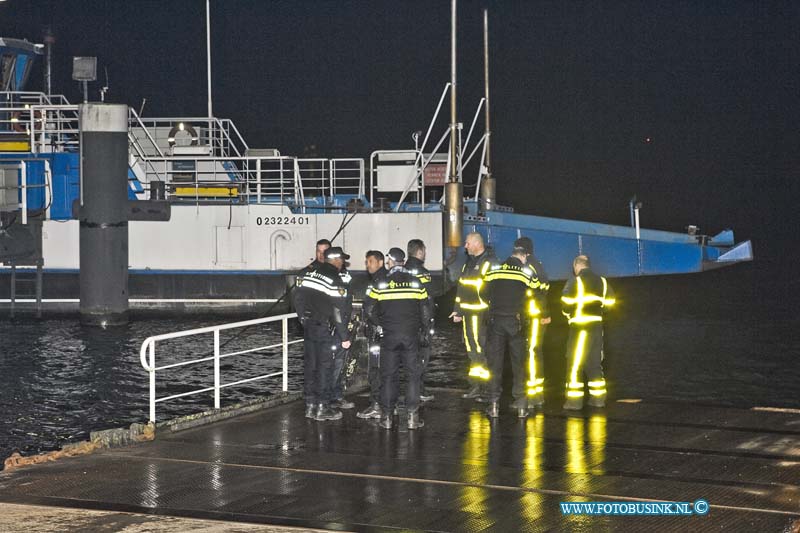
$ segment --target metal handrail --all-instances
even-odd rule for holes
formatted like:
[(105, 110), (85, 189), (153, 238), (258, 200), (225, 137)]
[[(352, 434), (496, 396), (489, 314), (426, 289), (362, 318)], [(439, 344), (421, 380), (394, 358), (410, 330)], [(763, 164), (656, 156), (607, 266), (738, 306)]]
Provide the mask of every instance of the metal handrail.
[[(145, 339), (140, 348), (140, 361), (143, 367), (149, 374), (149, 419), (152, 424), (156, 422), (156, 404), (177, 398), (214, 391), (214, 409), (220, 409), (220, 393), (221, 389), (259, 380), (282, 375), (282, 391), (288, 391), (288, 346), (302, 342), (303, 338), (291, 341), (288, 340), (288, 321), (297, 317), (296, 312), (281, 315), (200, 328), (152, 336)], [(214, 382), (212, 386), (159, 398), (156, 395), (156, 372), (178, 367), (205, 362), (214, 360)], [(282, 347), (282, 371), (243, 379), (228, 383), (222, 383), (220, 373), (220, 359)], [(220, 331), (247, 327), (278, 321), (282, 322), (282, 339), (280, 343), (243, 350), (224, 354), (220, 353)], [(214, 350), (213, 355), (166, 365), (156, 366), (156, 342), (199, 335), (213, 333)]]

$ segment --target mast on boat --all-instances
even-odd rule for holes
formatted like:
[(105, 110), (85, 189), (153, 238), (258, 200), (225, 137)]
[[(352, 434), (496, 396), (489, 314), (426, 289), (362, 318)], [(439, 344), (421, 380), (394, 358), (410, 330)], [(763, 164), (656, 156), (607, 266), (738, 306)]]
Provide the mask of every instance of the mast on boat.
[(457, 121), (456, 92), (456, 24), (457, 0), (451, 0), (451, 85), (450, 89), (451, 107), (450, 130), (449, 169), (448, 181), (445, 185), (445, 210), (446, 214), (445, 227), (445, 242), (447, 247), (456, 248), (461, 246), (463, 229), (463, 188), (458, 171)]

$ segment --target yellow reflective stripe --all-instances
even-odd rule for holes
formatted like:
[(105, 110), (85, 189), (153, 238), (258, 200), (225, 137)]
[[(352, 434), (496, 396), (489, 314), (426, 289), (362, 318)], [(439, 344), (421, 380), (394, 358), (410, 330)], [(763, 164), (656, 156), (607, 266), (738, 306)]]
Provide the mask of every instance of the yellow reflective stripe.
[(533, 385), (532, 381), (536, 380), (537, 373), (535, 359), (535, 350), (538, 338), (539, 320), (531, 320), (531, 327), (529, 351), (529, 372), (530, 380), (527, 385)]
[(490, 267), (491, 265), (489, 261), (484, 261), (483, 266), (482, 264), (481, 269), (480, 271), (482, 276), (485, 275), (485, 274)]
[(463, 309), (470, 310), (482, 310), (487, 308), (488, 306), (489, 305), (483, 302), (478, 304), (473, 304), (459, 303), (459, 307)]
[(498, 279), (504, 279), (516, 281), (520, 281), (526, 284), (528, 284), (532, 279), (521, 271), (507, 270), (502, 270), (500, 271), (492, 271), (487, 274), (485, 278), (486, 282), (491, 281)]
[(578, 391), (576, 390), (570, 390), (568, 391), (567, 392), (567, 397), (570, 397), (575, 398), (579, 397), (583, 398), (584, 394), (583, 390)]
[(590, 389), (589, 391), (590, 395), (595, 396), (603, 396), (607, 393), (606, 389)]
[(529, 302), (528, 314), (531, 316), (538, 316), (540, 312), (538, 308), (534, 299), (531, 299)]
[(589, 381), (588, 383), (589, 387), (605, 387), (606, 383), (607, 382), (603, 379), (595, 381)]
[(471, 349), (467, 331), (467, 322), (466, 320), (462, 320), (462, 326), (465, 345), (467, 352), (471, 352)]
[(469, 375), (471, 377), (476, 377), (487, 380), (490, 379), (490, 372), (481, 366), (474, 366), (470, 368)]
[(455, 302), (458, 303), (461, 301), (461, 298), (457, 296), (455, 299)]
[(482, 353), (482, 348), (479, 341), (478, 325), (479, 323), (478, 316), (473, 314), (472, 319), (472, 331), (477, 353)]
[(583, 383), (578, 381), (578, 373), (583, 356), (584, 349), (587, 333), (586, 331), (580, 331), (578, 337), (576, 345), (570, 377), (570, 382), (569, 384), (570, 388), (577, 388), (574, 386), (579, 385), (582, 390)]
[(390, 290), (383, 291), (373, 291), (372, 297), (378, 301), (395, 300), (402, 300), (406, 299), (411, 300), (418, 300), (427, 299), (427, 293), (424, 289), (420, 290)]
[(463, 285), (472, 286), (479, 288), (483, 283), (483, 278), (465, 278), (461, 277), (463, 278), (459, 278), (459, 283)]
[(582, 316), (577, 316), (569, 319), (568, 322), (570, 324), (582, 324), (602, 321), (602, 317), (593, 315), (584, 315)]

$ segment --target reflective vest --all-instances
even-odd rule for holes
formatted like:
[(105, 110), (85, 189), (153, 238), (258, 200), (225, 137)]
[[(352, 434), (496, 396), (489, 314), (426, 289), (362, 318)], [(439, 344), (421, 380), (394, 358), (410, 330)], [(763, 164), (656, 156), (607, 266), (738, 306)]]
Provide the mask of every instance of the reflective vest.
[(496, 259), (490, 251), (487, 250), (479, 256), (473, 257), (471, 255), (462, 268), (462, 272), (459, 281), (455, 303), (457, 312), (462, 313), (469, 313), (480, 312), (488, 308), (488, 304), (481, 298), (481, 292), (484, 282), (484, 277), (495, 260)]
[(615, 301), (613, 290), (605, 278), (596, 274), (588, 269), (583, 269), (576, 278), (571, 278), (566, 284), (561, 298), (562, 304), (562, 312), (568, 319), (569, 324), (579, 325), (602, 321), (604, 307), (613, 305)]

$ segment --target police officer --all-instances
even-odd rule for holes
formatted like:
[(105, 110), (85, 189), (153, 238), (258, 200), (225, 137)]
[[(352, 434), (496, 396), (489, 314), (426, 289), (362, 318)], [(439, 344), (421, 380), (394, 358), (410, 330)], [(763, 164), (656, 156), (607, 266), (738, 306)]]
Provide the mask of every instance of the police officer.
[(467, 235), (464, 247), (469, 256), (462, 269), (456, 296), (454, 310), (449, 316), (455, 322), (462, 322), (465, 345), (470, 362), (469, 376), (473, 384), (471, 388), (463, 397), (476, 399), (480, 401), (482, 385), (489, 379), (489, 372), (487, 368), (484, 347), (486, 340), (485, 313), (488, 306), (481, 296), (483, 278), (491, 265), (496, 259), (493, 253), (485, 248), (483, 238), (480, 233), (472, 232)]
[[(405, 267), (411, 274), (415, 276), (422, 285), (427, 290), (430, 302), (429, 303), (431, 310), (435, 310), (435, 302), (434, 302), (431, 284), (432, 278), (430, 272), (425, 266), (424, 262), (426, 257), (426, 247), (423, 241), (419, 239), (413, 239), (408, 241), (407, 246), (407, 258)], [(425, 378), (432, 351), (431, 343), (422, 341), (420, 345), (421, 380), (420, 399), (423, 402), (431, 401), (435, 398), (433, 394), (428, 393), (425, 386)], [(434, 324), (432, 315), (428, 338), (432, 339)]]
[(321, 239), (317, 241), (315, 251), (315, 259), (298, 273), (298, 277), (302, 276), (317, 269), (325, 263), (325, 251), (331, 247), (331, 242), (327, 239)]
[[(337, 347), (334, 351), (333, 375), (332, 380), (332, 407), (340, 409), (350, 409), (354, 407), (354, 403), (348, 400), (344, 397), (345, 365), (350, 353), (349, 349), (344, 349), (335, 343)], [(339, 276), (347, 291), (342, 317), (349, 331), (351, 330), (352, 306), (352, 294), (351, 287), (352, 277), (347, 268), (347, 264), (345, 259), (338, 259), (334, 264), (339, 270)]]
[(380, 418), (381, 411), (380, 406), (380, 334), (379, 327), (368, 320), (371, 308), (377, 301), (369, 295), (371, 290), (386, 282), (388, 273), (384, 265), (384, 254), (376, 250), (371, 250), (366, 253), (365, 264), (369, 277), (369, 282), (363, 303), (362, 310), (363, 323), (365, 324), (369, 350), (368, 380), (370, 387), (370, 405), (365, 409), (355, 415), (361, 419)]
[(387, 281), (370, 290), (370, 297), (376, 301), (370, 309), (370, 320), (382, 327), (383, 333), (380, 345), (381, 369), (381, 411), (380, 426), (386, 429), (391, 429), (393, 422), (392, 418), (399, 393), (399, 369), (401, 361), (407, 375), (406, 405), (408, 412), (408, 429), (421, 428), (424, 424), (418, 413), (420, 379), (419, 350), (420, 336), (425, 334), (430, 322), (431, 312), (427, 292), (417, 279), (404, 268), (405, 254), (400, 248), (391, 248), (386, 257), (389, 270)]
[(306, 404), (305, 416), (321, 421), (341, 419), (342, 415), (341, 411), (331, 408), (331, 380), (333, 376), (333, 351), (339, 346), (346, 349), (350, 347), (349, 333), (343, 318), (346, 303), (347, 291), (339, 276), (339, 271), (336, 263), (350, 257), (339, 247), (332, 247), (325, 250), (325, 262), (316, 269), (307, 273), (297, 281), (297, 289), (293, 294), (295, 308), (304, 330), (304, 388)]
[(515, 247), (511, 256), (501, 265), (491, 265), (485, 277), (485, 297), (489, 302), (489, 327), (487, 347), (490, 378), (487, 414), (492, 418), (499, 417), (499, 402), (501, 394), (505, 349), (508, 344), (513, 374), (513, 384), (512, 393), (514, 400), (512, 407), (517, 410), (518, 417), (527, 417), (526, 376), (526, 353), (525, 346), (527, 317), (537, 308), (536, 295), (541, 299), (540, 283), (533, 270), (527, 266), (527, 250), (522, 247)]
[(521, 237), (515, 241), (514, 247), (523, 249), (527, 255), (527, 267), (531, 269), (539, 281), (539, 291), (540, 297), (535, 300), (536, 308), (531, 310), (528, 319), (528, 378), (527, 385), (528, 409), (541, 408), (544, 404), (544, 370), (543, 341), (546, 329), (551, 320), (548, 301), (549, 287), (549, 279), (542, 263), (535, 255), (533, 241), (527, 237)]
[(563, 314), (568, 318), (569, 334), (566, 353), (567, 363), (566, 401), (563, 407), (568, 410), (582, 410), (584, 395), (584, 374), (588, 382), (590, 396), (588, 404), (593, 407), (604, 407), (606, 397), (606, 384), (602, 370), (603, 348), (603, 316), (605, 308), (615, 303), (614, 292), (605, 278), (591, 271), (589, 257), (580, 254), (573, 260), (573, 270), (575, 277), (569, 279), (565, 285), (561, 299)]

